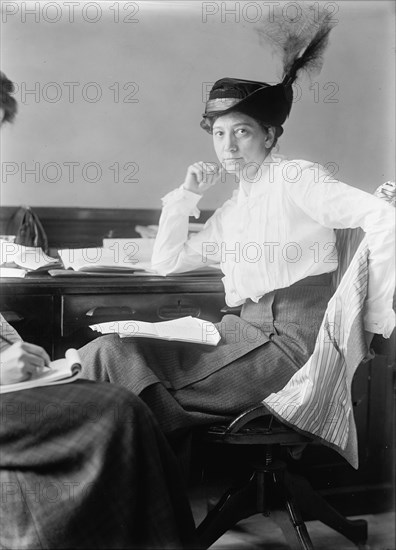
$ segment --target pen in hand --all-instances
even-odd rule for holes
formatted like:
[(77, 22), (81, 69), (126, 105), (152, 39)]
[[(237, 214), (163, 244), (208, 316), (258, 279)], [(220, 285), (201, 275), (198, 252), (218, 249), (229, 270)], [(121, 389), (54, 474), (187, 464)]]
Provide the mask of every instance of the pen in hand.
[(44, 368), (51, 369), (50, 358), (47, 353), (42, 347), (19, 340), (12, 340), (2, 334), (1, 333), (0, 339), (11, 346), (2, 352), (3, 358), (5, 353), (11, 356), (12, 359), (23, 361), (28, 368), (34, 368), (39, 371)]

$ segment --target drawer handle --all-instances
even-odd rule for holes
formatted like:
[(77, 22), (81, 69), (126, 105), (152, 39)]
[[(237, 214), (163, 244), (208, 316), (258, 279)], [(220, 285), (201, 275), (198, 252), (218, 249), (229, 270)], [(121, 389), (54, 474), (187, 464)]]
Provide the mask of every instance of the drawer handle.
[(197, 306), (185, 304), (185, 305), (178, 304), (177, 306), (171, 305), (165, 305), (158, 308), (157, 313), (158, 317), (163, 320), (168, 320), (175, 319), (187, 316), (199, 317), (201, 312), (199, 307)]
[(89, 317), (101, 316), (105, 316), (107, 317), (112, 316), (116, 317), (121, 315), (122, 316), (130, 316), (135, 315), (136, 311), (127, 306), (111, 307), (98, 306), (86, 311), (85, 315)]
[(233, 306), (235, 307), (229, 306), (225, 306), (219, 311), (224, 314), (229, 314), (240, 315), (242, 307), (243, 306)]

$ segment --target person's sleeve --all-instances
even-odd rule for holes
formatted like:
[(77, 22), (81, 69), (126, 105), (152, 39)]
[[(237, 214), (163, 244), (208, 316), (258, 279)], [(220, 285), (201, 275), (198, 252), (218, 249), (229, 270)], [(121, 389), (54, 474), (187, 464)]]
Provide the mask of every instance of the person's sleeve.
[(395, 209), (383, 200), (363, 191), (331, 178), (321, 166), (317, 171), (317, 165), (302, 166), (300, 180), (288, 185), (290, 197), (303, 211), (319, 223), (330, 228), (352, 228), (361, 227), (366, 234), (369, 251), (369, 280), (364, 321), (366, 331), (382, 334), (385, 338), (389, 338), (395, 326), (395, 313), (392, 306), (395, 287)]
[(7, 322), (0, 313), (0, 351), (3, 351), (12, 345), (12, 344), (22, 340), (20, 336), (16, 330)]
[(181, 187), (169, 193), (162, 199), (163, 205), (158, 232), (155, 242), (151, 262), (151, 268), (161, 275), (188, 271), (219, 262), (218, 250), (215, 235), (216, 214), (210, 219), (199, 233), (189, 237), (188, 232), (189, 217), (193, 216), (198, 219), (200, 212), (197, 205), (202, 196)]

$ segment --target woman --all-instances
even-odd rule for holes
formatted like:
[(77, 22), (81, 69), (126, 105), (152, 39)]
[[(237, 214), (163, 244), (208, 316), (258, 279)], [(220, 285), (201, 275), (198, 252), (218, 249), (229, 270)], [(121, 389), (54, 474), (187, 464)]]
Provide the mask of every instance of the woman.
[[(191, 165), (182, 186), (165, 196), (151, 264), (162, 275), (194, 269), (208, 263), (220, 263), (228, 306), (242, 306), (240, 317), (226, 314), (218, 325), (222, 338), (217, 348), (164, 342), (124, 340), (111, 336), (97, 340), (83, 350), (86, 377), (122, 384), (141, 396), (155, 412), (163, 429), (170, 435), (190, 426), (219, 420), (236, 414), (282, 388), (310, 356), (331, 292), (331, 272), (337, 268), (334, 228), (361, 227), (366, 232), (370, 251), (370, 279), (365, 322), (368, 343), (375, 332), (389, 337), (395, 324), (392, 303), (394, 284), (394, 211), (390, 206), (364, 192), (334, 180), (317, 164), (300, 160), (286, 161), (275, 158), (271, 152), (281, 133), (293, 101), (292, 84), (300, 70), (323, 50), (331, 27), (324, 25), (314, 36), (302, 55), (296, 54), (285, 62), (285, 73), (282, 83), (272, 86), (262, 82), (225, 78), (215, 82), (200, 126), (213, 135), (214, 146), (220, 165), (218, 169), (201, 162)], [(239, 188), (209, 220), (199, 234), (188, 238), (188, 220), (190, 215), (197, 215), (197, 204), (205, 190), (222, 178), (224, 170), (239, 178)]]
[[(126, 548), (130, 549), (187, 547), (194, 535), (194, 523), (175, 458), (151, 411), (140, 399), (123, 388), (81, 380), (72, 383), (6, 393), (1, 396), (0, 447), (1, 458), (0, 465), (0, 548), (21, 550), (71, 548)], [(49, 363), (48, 353), (39, 346), (24, 341), (0, 314), (0, 384), (10, 384), (26, 380)], [(17, 108), (16, 100), (11, 95), (14, 85), (0, 72), (0, 123), (14, 120)]]

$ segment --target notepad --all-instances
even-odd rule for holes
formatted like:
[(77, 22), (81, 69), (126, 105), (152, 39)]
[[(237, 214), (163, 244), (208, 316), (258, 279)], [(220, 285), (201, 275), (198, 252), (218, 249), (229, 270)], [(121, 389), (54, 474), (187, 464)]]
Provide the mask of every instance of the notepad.
[(116, 333), (122, 338), (133, 337), (142, 337), (195, 343), (216, 346), (221, 338), (216, 326), (212, 322), (188, 316), (167, 321), (153, 323), (134, 320), (115, 321), (92, 325), (90, 325), (90, 328), (103, 334)]
[(77, 350), (71, 348), (66, 351), (65, 358), (60, 359), (50, 362), (51, 369), (43, 368), (41, 372), (27, 381), (20, 382), (12, 384), (0, 385), (0, 394), (24, 390), (38, 387), (58, 385), (72, 382), (81, 376), (81, 361)]

